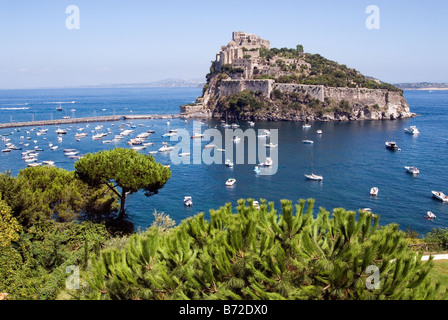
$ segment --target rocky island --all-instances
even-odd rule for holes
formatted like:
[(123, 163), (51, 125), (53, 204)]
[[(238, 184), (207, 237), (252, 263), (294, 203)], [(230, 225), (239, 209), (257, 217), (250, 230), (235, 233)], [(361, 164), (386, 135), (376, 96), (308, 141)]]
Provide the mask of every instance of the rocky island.
[(181, 115), (188, 115), (194, 117), (226, 118), (231, 119), (263, 121), (336, 121), (375, 120), (407, 118), (414, 116), (400, 88), (363, 75), (356, 70), (327, 59), (317, 54), (305, 53), (301, 44), (293, 49), (283, 48), (279, 49), (270, 47), (270, 42), (255, 35), (242, 32), (233, 32), (231, 41), (221, 49), (212, 63), (203, 88), (202, 96), (197, 98), (195, 103), (181, 106)]

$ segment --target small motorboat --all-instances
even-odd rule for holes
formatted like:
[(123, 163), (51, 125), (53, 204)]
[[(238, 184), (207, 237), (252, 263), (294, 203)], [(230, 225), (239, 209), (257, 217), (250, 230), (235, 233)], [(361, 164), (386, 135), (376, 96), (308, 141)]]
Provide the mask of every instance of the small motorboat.
[(411, 127), (407, 128), (404, 129), (405, 133), (412, 134), (418, 134), (420, 133), (416, 126), (409, 126)]
[(414, 175), (420, 174), (419, 173), (419, 171), (417, 167), (413, 166), (407, 166), (404, 168), (407, 170), (405, 171)]
[(269, 143), (270, 144), (266, 144), (263, 146), (270, 148), (276, 148), (277, 146), (277, 144)]
[(188, 207), (193, 206), (192, 197), (190, 196), (185, 196), (184, 199), (184, 205)]
[(236, 143), (237, 143), (241, 141), (241, 138), (237, 136), (236, 137), (235, 136), (233, 140), (235, 144)]
[(59, 126), (57, 130), (54, 131), (58, 134), (67, 134), (67, 131), (59, 128)]
[(304, 124), (303, 127), (305, 129), (311, 128), (311, 125), (309, 124)]
[(133, 146), (132, 149), (138, 151), (142, 150), (146, 148), (146, 146)]
[(204, 146), (204, 149), (209, 148), (214, 148), (217, 146), (213, 144), (208, 144)]
[(160, 150), (157, 151), (162, 152), (168, 152), (173, 150), (175, 148), (172, 146), (168, 146), (167, 143), (164, 142), (162, 147), (158, 149)]
[(301, 141), (305, 144), (312, 144), (315, 143), (311, 140), (303, 140)]
[(266, 159), (264, 165), (265, 166), (267, 166), (268, 167), (273, 165), (273, 160), (269, 157), (267, 158)]
[(231, 160), (227, 159), (225, 162), (225, 165), (229, 167), (233, 167), (234, 165), (234, 164)]
[(380, 190), (376, 187), (372, 187), (374, 188), (371, 188), (370, 193), (371, 196), (377, 196), (379, 191)]
[(398, 148), (397, 144), (393, 141), (388, 141), (384, 143), (386, 144), (385, 145), (387, 149), (394, 151), (398, 150)]
[(255, 209), (260, 210), (260, 205), (258, 201), (254, 200), (252, 203), (252, 205)]
[(444, 193), (436, 191), (432, 191), (433, 197), (439, 200), (444, 202), (448, 202), (448, 195), (447, 197)]
[(232, 186), (236, 183), (236, 179), (232, 178), (230, 178), (226, 181), (225, 185), (228, 186)]
[(316, 133), (318, 134), (322, 134), (322, 130), (317, 130)]
[(425, 217), (427, 220), (431, 220), (431, 221), (435, 219), (436, 217), (436, 215), (430, 211), (427, 211), (427, 213)]
[(79, 154), (79, 152), (77, 151), (73, 151), (71, 152), (65, 152), (64, 155), (69, 157), (71, 156), (75, 156)]
[(309, 180), (318, 181), (322, 181), (323, 179), (323, 177), (312, 173), (313, 174), (307, 175), (305, 173), (305, 177)]
[(204, 134), (198, 133), (194, 133), (191, 137), (192, 139), (197, 138), (201, 138), (205, 136)]
[(54, 161), (50, 160), (46, 161), (42, 161), (43, 164), (47, 166), (54, 166), (55, 162), (54, 164)]
[(260, 169), (258, 166), (255, 166), (254, 171), (255, 174), (259, 174), (261, 170)]

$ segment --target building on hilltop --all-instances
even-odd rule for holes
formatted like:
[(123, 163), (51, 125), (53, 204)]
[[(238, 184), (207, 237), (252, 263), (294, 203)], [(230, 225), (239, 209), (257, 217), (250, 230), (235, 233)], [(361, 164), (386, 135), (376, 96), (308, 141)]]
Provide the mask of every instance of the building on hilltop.
[(248, 61), (241, 61), (244, 60), (251, 60), (259, 58), (259, 49), (261, 48), (270, 49), (270, 42), (257, 36), (239, 31), (232, 33), (232, 39), (227, 46), (222, 46), (220, 52), (216, 55), (216, 59), (215, 64), (216, 71), (220, 71), (223, 65), (231, 65), (235, 68), (242, 64), (246, 65), (251, 63)]

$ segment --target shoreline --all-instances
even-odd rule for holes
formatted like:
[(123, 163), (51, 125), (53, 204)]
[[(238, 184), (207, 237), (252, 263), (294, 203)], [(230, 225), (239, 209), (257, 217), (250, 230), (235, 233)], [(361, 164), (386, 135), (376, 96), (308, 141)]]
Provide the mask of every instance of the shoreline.
[(64, 119), (46, 120), (36, 121), (20, 122), (0, 123), (0, 129), (8, 128), (12, 128), (34, 126), (56, 125), (67, 124), (83, 123), (100, 122), (113, 122), (127, 120), (152, 119), (167, 119), (178, 118), (179, 114), (174, 115), (172, 114), (150, 114), (146, 115), (124, 115), (104, 116), (90, 117), (78, 118)]

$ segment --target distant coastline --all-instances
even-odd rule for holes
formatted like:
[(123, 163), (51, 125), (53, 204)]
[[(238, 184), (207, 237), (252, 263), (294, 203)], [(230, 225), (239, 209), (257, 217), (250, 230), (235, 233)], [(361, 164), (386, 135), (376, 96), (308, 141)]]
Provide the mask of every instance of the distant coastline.
[(420, 82), (416, 83), (400, 83), (394, 84), (394, 85), (403, 90), (420, 90), (429, 91), (444, 90), (448, 90), (448, 83), (437, 83), (423, 82)]
[(448, 90), (448, 88), (441, 88), (433, 87), (435, 88), (428, 87), (430, 88), (402, 88), (403, 90), (407, 90), (424, 91), (444, 91)]

